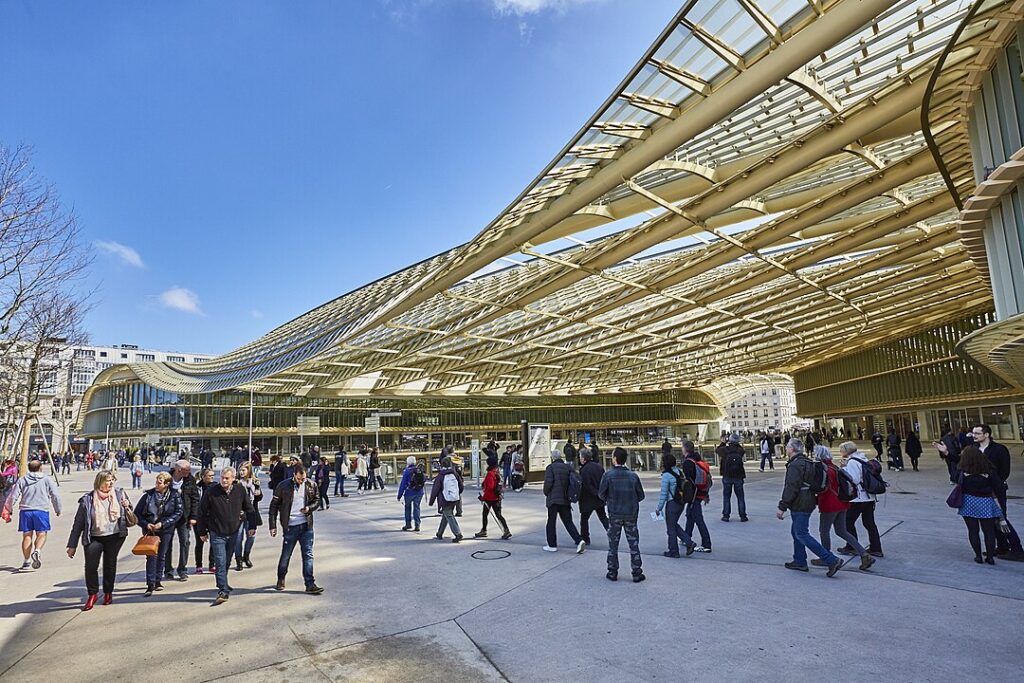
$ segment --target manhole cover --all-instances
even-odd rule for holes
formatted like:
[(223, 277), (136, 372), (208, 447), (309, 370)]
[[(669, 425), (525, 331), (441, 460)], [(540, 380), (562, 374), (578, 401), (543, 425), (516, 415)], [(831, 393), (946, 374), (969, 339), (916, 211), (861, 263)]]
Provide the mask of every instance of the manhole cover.
[(473, 559), (484, 560), (498, 560), (510, 557), (511, 552), (503, 550), (480, 550), (472, 553), (471, 556)]

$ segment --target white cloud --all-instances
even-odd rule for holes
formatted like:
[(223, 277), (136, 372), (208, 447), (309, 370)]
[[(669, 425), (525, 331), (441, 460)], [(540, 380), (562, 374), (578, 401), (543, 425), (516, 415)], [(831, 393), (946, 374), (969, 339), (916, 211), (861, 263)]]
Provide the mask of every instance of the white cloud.
[(495, 9), (502, 14), (512, 14), (520, 16), (539, 13), (547, 10), (564, 11), (571, 6), (589, 3), (596, 0), (491, 0)]
[(162, 305), (166, 307), (202, 316), (205, 315), (201, 309), (198, 297), (195, 293), (188, 289), (176, 286), (161, 293), (159, 299)]
[(263, 317), (263, 312), (258, 309), (253, 308), (252, 310), (251, 308), (251, 314), (253, 318), (258, 319), (259, 319)]
[(141, 268), (145, 267), (140, 255), (136, 250), (128, 246), (119, 243), (115, 241), (96, 241), (95, 246), (102, 251), (119, 257), (123, 263), (134, 267)]

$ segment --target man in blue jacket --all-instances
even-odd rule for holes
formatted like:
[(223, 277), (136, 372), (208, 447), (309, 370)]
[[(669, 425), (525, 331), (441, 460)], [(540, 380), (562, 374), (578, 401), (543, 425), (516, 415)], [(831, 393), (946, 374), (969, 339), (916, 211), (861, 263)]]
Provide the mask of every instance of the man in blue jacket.
[(642, 559), (640, 554), (637, 521), (639, 510), (639, 503), (645, 496), (639, 477), (625, 466), (629, 455), (622, 447), (616, 447), (613, 453), (615, 466), (603, 475), (599, 489), (599, 497), (606, 502), (609, 521), (608, 538), (609, 546), (606, 577), (613, 582), (617, 580), (619, 567), (618, 554), (618, 545), (623, 529), (629, 546), (633, 582), (638, 583), (646, 579), (642, 569)]

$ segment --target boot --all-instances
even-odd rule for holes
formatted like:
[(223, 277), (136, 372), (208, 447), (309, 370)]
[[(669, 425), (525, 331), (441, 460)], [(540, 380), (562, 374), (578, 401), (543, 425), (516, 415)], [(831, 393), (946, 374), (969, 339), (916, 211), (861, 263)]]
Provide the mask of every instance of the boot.
[(247, 554), (243, 556), (242, 561), (245, 567), (247, 568), (251, 568), (254, 566), (253, 565), (248, 554)]
[(93, 594), (88, 596), (87, 600), (83, 606), (81, 611), (87, 611), (91, 610), (94, 606), (97, 600), (98, 596), (97, 594)]
[(236, 560), (236, 565), (235, 567), (236, 571), (242, 571), (243, 569), (242, 561), (239, 559), (240, 560)]

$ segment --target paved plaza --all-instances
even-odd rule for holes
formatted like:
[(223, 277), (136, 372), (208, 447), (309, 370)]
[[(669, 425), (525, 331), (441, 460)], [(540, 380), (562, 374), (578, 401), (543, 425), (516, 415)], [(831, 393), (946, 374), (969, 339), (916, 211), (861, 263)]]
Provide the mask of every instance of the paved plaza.
[[(92, 476), (74, 472), (61, 487), (66, 513), (57, 520), (39, 571), (20, 572), (16, 526), (3, 526), (0, 539), (0, 681), (129, 681), (146, 680), (333, 681), (521, 681), (792, 680), (797, 676), (849, 680), (945, 681), (966, 678), (994, 681), (1018, 680), (1024, 637), (1019, 627), (1024, 607), (1024, 564), (999, 561), (995, 567), (975, 565), (962, 522), (943, 502), (949, 488), (937, 457), (925, 457), (922, 473), (892, 473), (893, 490), (879, 504), (877, 516), (885, 555), (868, 574), (849, 566), (831, 581), (816, 567), (807, 575), (782, 568), (790, 556), (789, 524), (773, 517), (783, 472), (751, 473), (747, 485), (749, 523), (719, 521), (720, 485), (706, 511), (715, 552), (678, 559), (664, 558), (665, 527), (648, 516), (658, 496), (654, 474), (643, 476), (648, 498), (641, 506), (640, 532), (647, 582), (605, 580), (605, 539), (597, 534), (593, 548), (577, 556), (561, 531), (559, 553), (543, 553), (544, 506), (538, 486), (506, 497), (506, 513), (515, 537), (455, 543), (434, 541), (436, 510), (425, 519), (422, 534), (401, 533), (401, 508), (390, 491), (340, 499), (316, 517), (316, 578), (327, 591), (320, 597), (303, 594), (298, 556), (294, 557), (286, 593), (272, 590), (280, 542), (261, 528), (254, 551), (254, 568), (229, 575), (235, 590), (229, 603), (213, 608), (213, 576), (193, 576), (145, 599), (144, 562), (123, 548), (114, 605), (80, 612), (85, 595), (81, 555), (70, 561), (64, 553), (74, 502)], [(470, 487), (462, 521), (467, 538), (478, 530), (479, 510)], [(1021, 465), (1017, 465), (1010, 493), (1024, 491)], [(1024, 520), (1022, 501), (1011, 500), (1011, 519)]]

